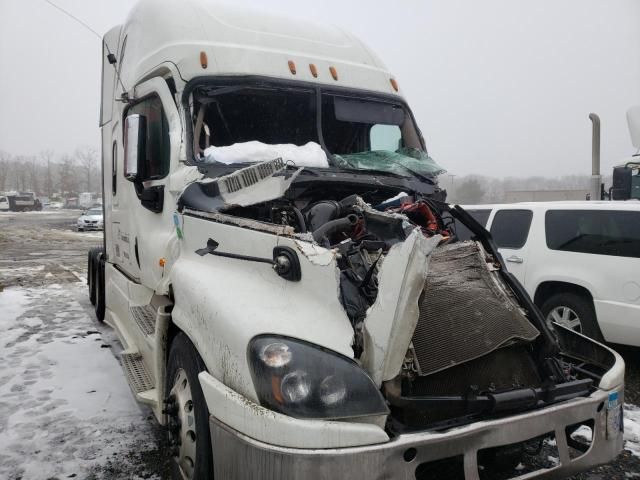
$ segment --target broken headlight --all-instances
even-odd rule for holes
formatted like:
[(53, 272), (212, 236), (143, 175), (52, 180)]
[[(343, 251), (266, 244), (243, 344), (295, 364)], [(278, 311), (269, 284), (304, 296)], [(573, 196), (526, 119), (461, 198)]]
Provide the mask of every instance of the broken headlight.
[(252, 378), (259, 400), (263, 406), (293, 417), (311, 419), (333, 419), (386, 414), (389, 412), (382, 395), (370, 377), (352, 360), (339, 354), (305, 342), (284, 337), (268, 336), (258, 336), (249, 343), (248, 356)]

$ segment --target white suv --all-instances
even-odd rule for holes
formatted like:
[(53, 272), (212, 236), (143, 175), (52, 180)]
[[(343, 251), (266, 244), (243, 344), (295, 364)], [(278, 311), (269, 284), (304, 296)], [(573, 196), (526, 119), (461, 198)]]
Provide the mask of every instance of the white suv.
[[(640, 202), (545, 202), (492, 205), (462, 206), (490, 231), (509, 270), (520, 281), (549, 322), (557, 322), (598, 340), (636, 346), (640, 346)], [(458, 237), (468, 239), (472, 234), (463, 227), (458, 227)]]

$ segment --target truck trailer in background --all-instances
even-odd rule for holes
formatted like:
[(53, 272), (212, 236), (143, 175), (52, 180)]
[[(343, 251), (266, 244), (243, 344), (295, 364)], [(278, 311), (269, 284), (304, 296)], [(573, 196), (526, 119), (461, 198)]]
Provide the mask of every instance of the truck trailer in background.
[(10, 211), (18, 212), (25, 211), (38, 211), (42, 210), (42, 204), (33, 192), (9, 192), (2, 196), (7, 198)]

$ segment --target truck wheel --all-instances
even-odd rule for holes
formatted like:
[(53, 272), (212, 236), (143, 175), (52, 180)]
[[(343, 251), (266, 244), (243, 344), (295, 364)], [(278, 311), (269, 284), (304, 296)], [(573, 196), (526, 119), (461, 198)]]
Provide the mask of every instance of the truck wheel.
[(95, 254), (92, 248), (88, 253), (87, 276), (87, 282), (89, 293), (89, 298), (92, 305), (95, 305), (95, 290), (94, 267), (94, 258)]
[(198, 378), (198, 374), (206, 369), (202, 360), (187, 336), (180, 332), (175, 338), (170, 348), (165, 385), (167, 422), (169, 440), (172, 450), (172, 478), (177, 480), (190, 479), (213, 479), (213, 464), (209, 426), (209, 414)]
[(105, 285), (104, 262), (99, 254), (95, 260), (94, 268), (95, 292), (95, 309), (96, 317), (99, 322), (104, 322), (105, 312)]
[(597, 320), (594, 308), (592, 302), (580, 295), (573, 293), (567, 292), (553, 295), (542, 304), (541, 310), (549, 326), (554, 322), (583, 334), (597, 341), (603, 341), (603, 339)]

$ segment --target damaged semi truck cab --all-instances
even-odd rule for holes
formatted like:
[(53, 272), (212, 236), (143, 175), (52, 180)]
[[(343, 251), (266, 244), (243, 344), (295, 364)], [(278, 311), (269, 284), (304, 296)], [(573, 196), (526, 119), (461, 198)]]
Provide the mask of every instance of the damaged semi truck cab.
[[(624, 364), (616, 352), (560, 326), (551, 332), (522, 288), (507, 271), (488, 233), (460, 208), (448, 206), (436, 178), (442, 170), (427, 154), (425, 143), (395, 78), (372, 52), (350, 34), (334, 28), (243, 12), (202, 1), (144, 1), (135, 6), (126, 22), (104, 36), (101, 116), (105, 247), (89, 251), (89, 291), (99, 319), (114, 327), (122, 344), (121, 362), (136, 398), (151, 407), (160, 424), (167, 426), (175, 478), (217, 479), (384, 478), (558, 478), (613, 459), (622, 448), (621, 422)], [(472, 241), (456, 242), (454, 218), (475, 233)], [(554, 446), (557, 463), (536, 462), (534, 452)], [(575, 434), (590, 428), (589, 439)], [(509, 469), (521, 462), (526, 470)]]

